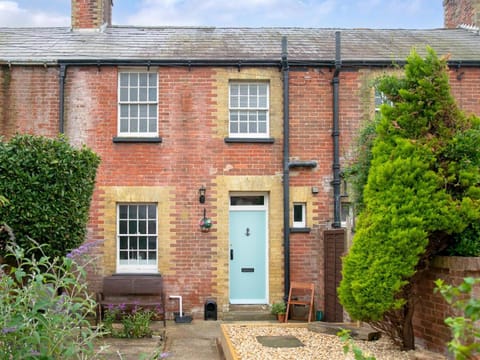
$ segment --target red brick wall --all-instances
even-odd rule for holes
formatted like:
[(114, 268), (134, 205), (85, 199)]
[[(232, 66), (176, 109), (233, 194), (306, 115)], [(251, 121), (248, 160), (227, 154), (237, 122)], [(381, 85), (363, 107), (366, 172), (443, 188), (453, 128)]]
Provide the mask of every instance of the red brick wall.
[(111, 0), (72, 0), (71, 20), (73, 29), (93, 29), (98, 28), (105, 23), (111, 26), (111, 17), (112, 11), (111, 4)]
[[(174, 188), (169, 195), (173, 213), (171, 258), (172, 272), (164, 277), (170, 294), (181, 290), (186, 293), (185, 304), (199, 307), (215, 290), (215, 282), (213, 260), (226, 254), (216, 252), (217, 235), (214, 228), (210, 233), (198, 235), (198, 223), (204, 207), (198, 203), (198, 189), (202, 184), (207, 186), (207, 216), (214, 218), (220, 210), (215, 207), (214, 177), (228, 169), (224, 176), (268, 175), (273, 177), (282, 173), (282, 138), (277, 136), (274, 144), (225, 144), (223, 136), (218, 136), (219, 127), (229, 123), (219, 124), (217, 112), (220, 105), (217, 95), (218, 68), (202, 68), (160, 67), (159, 72), (159, 134), (164, 142), (157, 144), (141, 144), (113, 143), (112, 138), (117, 135), (117, 67), (68, 67), (65, 88), (65, 132), (74, 145), (86, 144), (99, 154), (102, 159), (97, 178), (97, 185), (93, 200), (88, 228), (88, 240), (102, 240), (104, 210), (101, 206), (104, 186), (168, 186)], [(290, 176), (291, 188), (319, 187), (312, 204), (313, 220), (310, 233), (291, 233), (291, 280), (314, 281), (316, 285), (316, 304), (323, 302), (323, 241), (320, 233), (332, 223), (332, 121), (332, 72), (327, 69), (311, 69), (290, 72), (290, 151), (292, 160), (315, 160), (319, 165), (315, 168), (292, 169)], [(59, 85), (57, 68), (11, 66), (0, 68), (0, 130), (8, 137), (19, 131), (55, 137), (58, 131)], [(363, 90), (365, 75), (360, 71), (345, 71), (340, 73), (339, 95), (341, 160), (343, 164), (348, 155), (359, 125), (366, 113), (365, 107), (373, 106), (372, 94)], [(452, 90), (465, 110), (480, 114), (480, 69), (461, 68), (451, 72)]]
[(463, 24), (479, 26), (480, 24), (480, 0), (443, 0), (444, 12), (444, 26), (447, 28), (455, 28), (459, 25)]
[(27, 133), (48, 136), (56, 136), (59, 131), (58, 118), (59, 100), (58, 69), (51, 67), (38, 67), (12, 66), (11, 68), (4, 67), (0, 70), (2, 82), (0, 86), (0, 94), (2, 94), (0, 101), (0, 118), (2, 134), (8, 138), (16, 133)]
[[(417, 344), (423, 347), (436, 352), (447, 354), (447, 342), (451, 340), (451, 331), (444, 322), (444, 319), (455, 314), (451, 308), (442, 297), (439, 293), (434, 293), (434, 281), (438, 279), (443, 279), (445, 283), (453, 285), (459, 285), (465, 277), (480, 277), (480, 258), (446, 257), (439, 257), (434, 260), (433, 265), (422, 281), (418, 286), (417, 290), (420, 295), (420, 299), (416, 306), (413, 320), (416, 339)], [(473, 296), (480, 297), (480, 286), (476, 286)]]

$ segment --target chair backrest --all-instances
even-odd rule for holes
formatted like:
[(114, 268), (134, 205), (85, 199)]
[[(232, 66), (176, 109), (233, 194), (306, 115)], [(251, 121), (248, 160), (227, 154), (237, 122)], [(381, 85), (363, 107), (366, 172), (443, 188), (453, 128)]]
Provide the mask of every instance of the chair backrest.
[(289, 298), (297, 292), (302, 295), (308, 296), (313, 298), (314, 290), (314, 285), (313, 283), (309, 283), (292, 281), (290, 285)]

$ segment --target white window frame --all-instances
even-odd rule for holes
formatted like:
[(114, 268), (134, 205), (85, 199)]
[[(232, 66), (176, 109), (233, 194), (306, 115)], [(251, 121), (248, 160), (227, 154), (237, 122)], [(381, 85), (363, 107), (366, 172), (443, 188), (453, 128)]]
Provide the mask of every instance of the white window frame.
[[(229, 81), (229, 120), (228, 124), (229, 128), (229, 137), (234, 138), (265, 138), (269, 137), (270, 129), (269, 123), (270, 85), (268, 81)], [(242, 122), (247, 124), (247, 128), (246, 131), (240, 131), (240, 120), (238, 120), (239, 124), (238, 132), (232, 132), (232, 119), (236, 112), (238, 115), (247, 116), (247, 120)], [(257, 90), (257, 95), (250, 95), (251, 90), (250, 86), (261, 86), (266, 86), (266, 101), (264, 105), (259, 104), (261, 97)], [(258, 132), (258, 126), (260, 122), (257, 117), (261, 113), (265, 113), (265, 132)], [(232, 89), (235, 86), (248, 87), (248, 95), (233, 94)], [(250, 121), (250, 117), (256, 117), (256, 132), (250, 132), (249, 126), (254, 121)], [(232, 101), (234, 97), (240, 98), (242, 96), (247, 97), (247, 104), (242, 105), (239, 98), (238, 102)], [(251, 104), (250, 99), (254, 100), (257, 104)]]
[(386, 104), (392, 105), (392, 102), (388, 100), (384, 93), (379, 90), (375, 86), (374, 91), (374, 97), (375, 113), (379, 113), (381, 105)]
[[(117, 249), (116, 253), (117, 265), (117, 273), (158, 273), (158, 250), (159, 246), (158, 235), (158, 203), (133, 203), (117, 203)], [(137, 212), (139, 206), (155, 206), (155, 217), (152, 218), (147, 217), (144, 219), (137, 216), (131, 219), (129, 214), (127, 218), (120, 218), (120, 206), (137, 206)], [(137, 248), (130, 250), (130, 237), (146, 237), (146, 248), (139, 249), (139, 244), (137, 241)], [(128, 225), (128, 222), (137, 220), (136, 229), (136, 233), (130, 233), (130, 229), (127, 227), (127, 233), (121, 233), (121, 221), (126, 221)], [(149, 248), (149, 242), (148, 237), (155, 237), (156, 246), (154, 259), (149, 260), (148, 257)], [(127, 252), (129, 258), (131, 253), (136, 253), (136, 259), (131, 259), (121, 260), (121, 252)], [(145, 230), (141, 232), (139, 229), (139, 223), (140, 219), (146, 221)], [(147, 261), (143, 263), (141, 259), (138, 258), (141, 252), (147, 252)], [(148, 221), (155, 221), (155, 227), (154, 232), (150, 232)], [(121, 244), (122, 238), (127, 238), (127, 249), (121, 248)]]
[[(159, 86), (159, 78), (157, 68), (144, 69), (134, 68), (121, 68), (118, 73), (118, 106), (117, 133), (119, 137), (158, 137), (158, 108)], [(146, 86), (140, 86), (139, 79), (136, 87), (131, 85), (132, 80), (131, 75), (139, 75), (143, 74), (147, 74), (147, 82)], [(134, 106), (137, 106), (137, 120), (138, 122), (136, 130), (132, 129), (132, 119), (135, 120), (131, 115), (134, 110)], [(140, 89), (146, 89), (146, 99), (140, 100)], [(121, 78), (128, 73), (128, 84), (124, 85)], [(140, 126), (142, 119), (146, 124), (146, 131), (141, 131)], [(131, 99), (132, 91), (137, 88), (136, 99)], [(155, 75), (155, 84), (150, 84), (150, 75)], [(155, 89), (155, 93), (153, 99), (150, 95), (150, 89)], [(154, 129), (150, 130), (150, 120), (154, 121)], [(128, 124), (128, 130), (124, 129), (124, 119)], [(122, 89), (126, 89), (127, 100), (123, 95)], [(141, 108), (146, 109), (146, 114), (141, 114)], [(127, 114), (123, 113), (123, 108), (127, 109)]]
[[(305, 228), (307, 224), (306, 223), (306, 203), (302, 202), (294, 202), (292, 208), (292, 227), (295, 228)], [(301, 207), (301, 213), (302, 217), (301, 221), (295, 221), (295, 208), (297, 207)]]

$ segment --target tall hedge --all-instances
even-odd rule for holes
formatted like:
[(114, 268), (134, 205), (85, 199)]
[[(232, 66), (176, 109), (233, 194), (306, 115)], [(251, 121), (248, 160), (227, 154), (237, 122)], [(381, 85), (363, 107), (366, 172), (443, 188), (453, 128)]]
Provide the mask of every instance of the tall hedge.
[(381, 118), (376, 130), (367, 182), (363, 190), (364, 207), (359, 215), (352, 247), (343, 260), (342, 280), (339, 289), (340, 302), (353, 318), (378, 324), (383, 321), (389, 322), (384, 328), (408, 350), (414, 346), (411, 324), (414, 302), (413, 282), (418, 271), (424, 269), (431, 257), (446, 247), (455, 233), (461, 233), (470, 226), (480, 221), (480, 160), (478, 151), (480, 122), (476, 117), (467, 118), (458, 108), (450, 91), (446, 61), (438, 58), (433, 50), (428, 49), (428, 55), (422, 59), (414, 50), (407, 60), (404, 77), (387, 76), (380, 81), (379, 89), (392, 101), (392, 105), (383, 105)]
[(79, 149), (72, 147), (64, 137), (53, 139), (28, 135), (17, 135), (8, 142), (0, 142), (0, 193), (8, 200), (0, 209), (0, 222), (7, 224), (13, 230), (18, 244), (25, 248), (30, 248), (32, 244), (28, 237), (45, 246), (46, 255), (64, 255), (70, 250), (79, 246), (85, 239), (89, 208), (94, 188), (96, 171), (101, 159), (87, 147)]

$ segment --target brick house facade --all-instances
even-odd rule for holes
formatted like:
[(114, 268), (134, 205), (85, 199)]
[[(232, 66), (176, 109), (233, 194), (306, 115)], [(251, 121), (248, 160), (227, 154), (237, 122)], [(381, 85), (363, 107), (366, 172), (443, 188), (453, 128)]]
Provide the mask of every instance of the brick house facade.
[[(402, 63), (414, 45), (421, 54), (429, 44), (441, 55), (449, 54), (452, 90), (463, 110), (480, 115), (480, 38), (474, 29), (380, 30), (160, 28), (111, 27), (111, 1), (105, 0), (72, 1), (72, 28), (0, 29), (0, 131), (7, 139), (18, 132), (54, 137), (62, 131), (74, 145), (87, 145), (101, 156), (88, 227), (88, 242), (97, 242), (98, 267), (90, 276), (92, 291), (99, 290), (101, 277), (117, 273), (161, 273), (167, 295), (182, 295), (186, 312), (202, 318), (205, 299), (215, 299), (222, 314), (229, 311), (231, 304), (270, 304), (284, 298), (289, 280), (315, 282), (317, 309), (325, 308), (324, 230), (346, 226), (349, 238), (352, 229), (340, 211), (348, 202), (339, 173), (350, 156), (359, 127), (375, 113), (373, 81), (392, 68), (392, 62)], [(212, 228), (204, 232), (198, 224), (205, 216), (213, 221)], [(449, 7), (461, 2), (444, 0), (447, 15), (453, 13)], [(176, 302), (167, 303), (168, 314), (176, 310)], [(205, 202), (199, 202), (200, 189), (205, 188)], [(472, 9), (478, 9), (478, 1), (472, 1)]]

